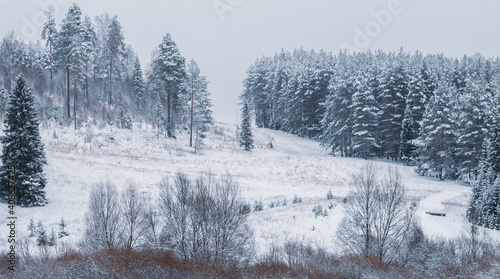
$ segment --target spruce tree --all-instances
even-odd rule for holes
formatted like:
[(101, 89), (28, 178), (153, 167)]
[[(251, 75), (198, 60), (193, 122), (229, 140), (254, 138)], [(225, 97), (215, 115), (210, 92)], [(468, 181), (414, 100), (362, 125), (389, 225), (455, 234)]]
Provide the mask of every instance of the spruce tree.
[(483, 143), (482, 148), (482, 154), (481, 161), (479, 167), (479, 177), (477, 181), (473, 181), (472, 186), (472, 193), (468, 208), (467, 213), (468, 220), (472, 223), (477, 225), (481, 225), (485, 224), (486, 220), (483, 215), (485, 206), (485, 200), (484, 198), (488, 188), (493, 182), (493, 171), (491, 165), (491, 144), (490, 139), (486, 138)]
[(353, 152), (354, 156), (365, 159), (371, 158), (376, 156), (380, 148), (377, 142), (377, 135), (379, 111), (376, 104), (375, 98), (366, 85), (365, 77), (359, 77), (356, 85), (357, 90), (353, 97), (352, 103), (353, 117), (353, 135), (352, 139), (353, 143)]
[(500, 230), (500, 210), (499, 212), (500, 206), (500, 178), (497, 178), (493, 183), (487, 186), (484, 190), (482, 198), (483, 208), (483, 221), (482, 225), (492, 229)]
[(399, 160), (403, 163), (407, 165), (415, 165), (418, 158), (417, 152), (417, 148), (414, 144), (413, 141), (418, 137), (418, 133), (415, 128), (416, 126), (415, 122), (412, 117), (406, 114), (402, 124), (401, 141), (399, 149)]
[(158, 54), (153, 63), (153, 69), (155, 78), (160, 79), (156, 82), (163, 87), (163, 93), (167, 96), (162, 96), (163, 107), (165, 108), (167, 113), (166, 117), (167, 125), (166, 129), (168, 137), (176, 137), (174, 132), (175, 116), (180, 111), (182, 104), (181, 103), (184, 91), (183, 84), (186, 77), (185, 57), (182, 57), (177, 47), (170, 34), (166, 34), (158, 48)]
[(421, 175), (430, 175), (435, 176), (443, 180), (446, 178), (454, 179), (456, 174), (454, 167), (454, 151), (457, 139), (456, 134), (456, 125), (453, 111), (453, 107), (451, 95), (454, 90), (447, 84), (442, 82), (438, 87), (435, 93), (428, 104), (423, 118), (420, 136), (417, 140), (420, 156), (418, 171)]
[(108, 105), (111, 106), (112, 104), (113, 86), (112, 88), (113, 82), (113, 71), (114, 61), (117, 60), (124, 55), (125, 51), (125, 47), (124, 38), (122, 33), (122, 29), (121, 25), (116, 16), (115, 15), (112, 19), (108, 29), (106, 45), (106, 48), (109, 60), (109, 96)]
[(14, 88), (10, 96), (9, 106), (5, 123), (6, 127), (4, 131), (5, 135), (1, 139), (3, 147), (2, 162), (0, 169), (0, 177), (2, 198), (6, 199), (8, 195), (8, 188), (9, 184), (8, 177), (10, 167), (15, 167), (15, 173), (14, 180), (16, 184), (16, 188), (17, 204), (24, 207), (31, 206), (42, 206), (48, 203), (45, 194), (45, 188), (47, 180), (43, 171), (43, 167), (47, 162), (45, 156), (44, 147), (41, 141), (39, 130), (39, 121), (35, 106), (34, 97), (31, 90), (27, 84), (25, 77), (21, 74), (16, 80)]
[(140, 62), (138, 57), (136, 57), (136, 60), (134, 64), (134, 68), (133, 72), (131, 86), (132, 84), (132, 91), (135, 99), (135, 103), (138, 111), (142, 110), (144, 107), (146, 102), (145, 89), (144, 81), (143, 76), (143, 71), (142, 73)]
[(399, 145), (404, 114), (406, 107), (406, 100), (408, 93), (408, 86), (407, 77), (403, 66), (399, 65), (398, 67), (390, 70), (381, 83), (382, 90), (379, 99), (381, 113), (380, 122), (381, 139), (382, 155), (389, 159), (397, 160), (399, 153)]
[(243, 107), (242, 116), (241, 132), (240, 137), (240, 146), (244, 146), (245, 150), (245, 151), (249, 151), (253, 149), (254, 147), (254, 142), (251, 129), (251, 119), (249, 109), (247, 104), (245, 103)]
[(463, 88), (462, 93), (458, 98), (459, 102), (459, 114), (457, 119), (459, 136), (458, 138), (457, 155), (459, 158), (461, 168), (460, 171), (461, 179), (466, 182), (476, 180), (478, 175), (477, 171), (481, 157), (481, 147), (484, 140), (487, 135), (487, 127), (486, 122), (491, 100), (485, 95), (485, 83), (478, 81), (474, 76), (468, 76), (466, 80), (466, 86)]
[(354, 81), (352, 77), (337, 77), (331, 80), (330, 93), (327, 97), (324, 106), (327, 107), (321, 122), (323, 132), (321, 145), (326, 149), (331, 149), (333, 154), (338, 149), (341, 153), (342, 157), (347, 157), (352, 155), (352, 133), (353, 129), (352, 124), (352, 97), (356, 89), (354, 85)]

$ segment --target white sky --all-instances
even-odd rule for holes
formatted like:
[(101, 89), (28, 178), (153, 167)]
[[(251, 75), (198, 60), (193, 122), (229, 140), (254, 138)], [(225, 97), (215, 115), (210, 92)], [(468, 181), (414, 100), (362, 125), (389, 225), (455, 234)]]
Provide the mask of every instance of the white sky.
[[(419, 50), (425, 53), (443, 53), (448, 56), (460, 57), (478, 52), (486, 56), (500, 56), (500, 15), (500, 1), (482, 0), (443, 0), (439, 1), (425, 0), (278, 0), (144, 0), (140, 1), (68, 0), (0, 0), (0, 38), (13, 29), (19, 36), (29, 40), (38, 40), (41, 32), (42, 12), (48, 4), (56, 6), (56, 14), (59, 24), (71, 3), (75, 2), (82, 8), (82, 12), (92, 17), (107, 12), (111, 15), (117, 15), (122, 25), (126, 42), (132, 44), (139, 55), (143, 66), (150, 62), (150, 55), (167, 32), (171, 33), (182, 54), (189, 61), (192, 57), (197, 61), (203, 73), (210, 81), (209, 89), (212, 93), (216, 121), (235, 122), (238, 99), (248, 66), (263, 55), (272, 55), (281, 49), (290, 50), (296, 47), (337, 52), (340, 48), (349, 45), (365, 50), (369, 48), (389, 51), (398, 50), (401, 46), (407, 51)], [(379, 23), (377, 23), (374, 14), (379, 14)], [(215, 4), (219, 5), (219, 11), (215, 8)], [(359, 35), (359, 30), (363, 31), (364, 35)]]

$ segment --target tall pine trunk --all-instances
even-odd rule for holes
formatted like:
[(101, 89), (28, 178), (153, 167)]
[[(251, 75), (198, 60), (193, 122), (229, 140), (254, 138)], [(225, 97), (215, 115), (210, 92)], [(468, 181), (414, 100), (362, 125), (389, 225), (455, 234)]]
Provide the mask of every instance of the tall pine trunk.
[(77, 121), (76, 104), (77, 96), (76, 79), (75, 62), (73, 62), (73, 76), (74, 96), (73, 100), (74, 114), (74, 125), (76, 131), (77, 129)]
[(193, 132), (193, 128), (194, 110), (194, 89), (192, 84), (191, 97), (191, 115), (190, 132), (190, 147), (192, 147)]
[(49, 41), (49, 47), (50, 65), (50, 86), (51, 92), (53, 89), (53, 67), (52, 50), (52, 38), (50, 38)]
[(171, 132), (172, 127), (171, 122), (171, 94), (170, 89), (169, 91), (167, 87), (167, 133), (168, 137), (171, 137), (172, 135), (172, 130)]
[(110, 84), (109, 101), (109, 106), (113, 105), (112, 104), (112, 74), (113, 64), (113, 60), (111, 57), (110, 62), (110, 81), (109, 79)]
[(70, 108), (70, 72), (69, 59), (69, 55), (67, 58), (67, 93), (67, 108), (68, 118), (71, 119)]

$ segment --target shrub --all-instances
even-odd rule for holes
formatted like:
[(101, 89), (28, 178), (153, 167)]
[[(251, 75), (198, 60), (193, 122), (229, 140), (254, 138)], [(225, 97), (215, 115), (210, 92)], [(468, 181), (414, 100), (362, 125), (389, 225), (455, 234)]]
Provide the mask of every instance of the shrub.
[(263, 210), (263, 205), (262, 201), (258, 200), (260, 201), (255, 201), (254, 206), (254, 212), (264, 211)]
[(301, 198), (296, 195), (295, 195), (293, 200), (293, 204), (302, 203), (302, 198)]
[[(314, 207), (312, 211), (315, 215), (315, 218), (317, 218), (317, 217), (322, 215), (323, 213), (323, 209), (321, 205), (318, 205)], [(326, 213), (326, 210), (325, 211)]]
[(329, 199), (333, 199), (333, 195), (331, 191), (332, 190), (329, 190), (326, 195), (326, 198)]

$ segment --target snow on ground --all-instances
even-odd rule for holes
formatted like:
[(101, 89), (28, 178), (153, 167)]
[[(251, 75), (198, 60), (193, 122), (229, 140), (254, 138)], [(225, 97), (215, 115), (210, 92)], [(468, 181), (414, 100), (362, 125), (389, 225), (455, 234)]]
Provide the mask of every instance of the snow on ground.
[[(165, 138), (163, 134), (158, 138), (151, 126), (136, 123), (132, 131), (119, 129), (110, 126), (74, 129), (53, 124), (41, 125), (41, 134), (47, 153), (48, 165), (45, 169), (48, 177), (47, 196), (50, 202), (47, 206), (39, 208), (16, 208), (18, 220), (17, 239), (28, 237), (27, 227), (31, 218), (36, 222), (42, 221), (48, 232), (53, 228), (57, 232), (60, 219), (65, 218), (70, 236), (63, 240), (75, 244), (84, 232), (84, 218), (87, 208), (89, 191), (95, 182), (110, 180), (120, 188), (125, 186), (128, 180), (133, 180), (139, 184), (144, 195), (152, 198), (156, 197), (157, 191), (156, 183), (164, 176), (170, 176), (181, 170), (194, 178), (203, 173), (231, 174), (240, 185), (243, 198), (252, 205), (257, 201), (263, 201), (264, 211), (250, 213), (249, 221), (253, 229), (259, 254), (267, 252), (271, 244), (279, 245), (288, 240), (294, 240), (335, 251), (335, 230), (342, 217), (342, 200), (349, 191), (350, 177), (367, 161), (361, 159), (332, 157), (322, 150), (317, 141), (301, 138), (281, 132), (264, 129), (253, 129), (256, 148), (251, 152), (245, 152), (238, 145), (234, 125), (217, 123), (212, 129), (202, 155), (196, 155), (188, 145), (190, 136), (184, 132), (179, 133), (176, 140)], [(450, 181), (442, 182), (433, 178), (417, 176), (412, 167), (401, 166), (385, 161), (373, 161), (382, 171), (390, 166), (398, 166), (412, 198), (420, 200), (418, 214), (425, 232), (430, 236), (454, 237), (462, 234), (466, 207), (471, 188)], [(7, 233), (6, 218), (1, 218), (0, 223), (0, 249), (6, 246)], [(327, 216), (315, 216), (311, 209), (318, 205), (327, 210)], [(426, 211), (446, 212), (446, 217), (427, 216)], [(330, 189), (334, 197), (330, 201), (325, 196)], [(302, 203), (292, 203), (295, 197), (302, 199)], [(490, 232), (493, 236), (500, 239), (498, 232)], [(269, 208), (272, 203), (280, 205)], [(273, 148), (269, 148), (269, 142), (273, 143)], [(7, 214), (7, 204), (3, 210)]]

